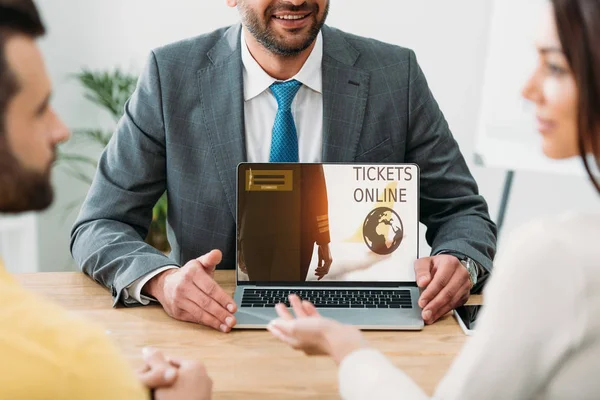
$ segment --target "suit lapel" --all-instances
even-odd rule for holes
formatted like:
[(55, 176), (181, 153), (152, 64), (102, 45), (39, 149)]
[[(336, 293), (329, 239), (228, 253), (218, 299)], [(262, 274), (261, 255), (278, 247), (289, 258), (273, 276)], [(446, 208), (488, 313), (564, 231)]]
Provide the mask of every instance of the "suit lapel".
[(337, 30), (324, 26), (322, 31), (323, 33), (324, 49), (322, 71), (323, 75), (323, 94), (324, 110), (323, 133), (323, 162), (351, 162), (355, 159), (365, 114), (369, 90), (370, 72), (354, 67), (360, 53), (347, 42)]
[(199, 88), (203, 118), (208, 135), (218, 173), (232, 214), (236, 218), (236, 177), (237, 165), (246, 160), (244, 117), (243, 84), (242, 64), (240, 46), (241, 25), (237, 25), (230, 28), (223, 37), (207, 54), (213, 65), (198, 71)]
[[(203, 120), (210, 142), (215, 163), (232, 215), (236, 216), (236, 172), (238, 164), (246, 161), (246, 150), (244, 120), (243, 81), (241, 51), (241, 24), (230, 28), (211, 50), (207, 54), (213, 65), (197, 72)], [(323, 128), (323, 162), (352, 162), (355, 158), (365, 113), (369, 89), (370, 76), (368, 72), (354, 66), (360, 53), (347, 42), (337, 30), (323, 26), (324, 51), (322, 64), (324, 113)]]

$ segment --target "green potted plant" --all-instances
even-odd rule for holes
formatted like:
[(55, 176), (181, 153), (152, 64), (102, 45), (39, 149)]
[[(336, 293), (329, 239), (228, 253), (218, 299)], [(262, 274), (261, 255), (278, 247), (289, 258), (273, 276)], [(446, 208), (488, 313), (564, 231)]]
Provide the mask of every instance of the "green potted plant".
[[(85, 98), (109, 113), (115, 125), (123, 116), (125, 104), (135, 89), (137, 82), (137, 77), (133, 75), (124, 73), (118, 68), (111, 71), (93, 71), (85, 69), (73, 76), (83, 85)], [(61, 149), (58, 158), (59, 163), (67, 174), (87, 184), (91, 185), (98, 162), (97, 158), (86, 154), (69, 152)], [(153, 217), (148, 236), (145, 241), (162, 252), (166, 252), (170, 250), (166, 234), (167, 201), (166, 191), (153, 208)], [(114, 130), (92, 129), (73, 130), (73, 139), (91, 144), (98, 150), (105, 149), (111, 138)], [(79, 204), (79, 199), (67, 207), (70, 209)]]

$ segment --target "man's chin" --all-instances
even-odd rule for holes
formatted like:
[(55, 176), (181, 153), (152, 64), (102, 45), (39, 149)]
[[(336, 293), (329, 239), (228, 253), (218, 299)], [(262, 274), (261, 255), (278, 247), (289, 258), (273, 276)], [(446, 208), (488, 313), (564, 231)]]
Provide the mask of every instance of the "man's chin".
[(294, 44), (288, 45), (290, 44), (281, 44), (281, 42), (278, 46), (279, 52), (282, 55), (296, 56), (304, 51), (308, 48), (309, 48), (311, 44), (309, 44), (301, 43), (300, 45)]
[(29, 204), (29, 211), (42, 211), (46, 210), (53, 204), (54, 198), (54, 191), (50, 188), (49, 192), (42, 195)]
[(50, 194), (43, 197), (32, 198), (20, 201), (13, 201), (9, 203), (0, 203), (0, 212), (7, 214), (16, 214), (28, 212), (40, 212), (48, 209), (53, 202), (53, 194)]
[(0, 139), (0, 213), (19, 213), (31, 211), (41, 211), (46, 209), (51, 205), (54, 198), (54, 193), (51, 182), (51, 178), (52, 164), (48, 165), (45, 171), (41, 172), (34, 171), (22, 166), (13, 154), (6, 149), (6, 144)]
[(316, 39), (314, 39), (305, 33), (293, 33), (287, 32), (284, 34), (277, 34), (277, 39), (270, 48), (281, 55), (294, 56), (299, 54), (311, 47)]
[(5, 185), (3, 188), (4, 193), (0, 195), (0, 213), (14, 214), (26, 212), (34, 212), (43, 211), (50, 207), (54, 199), (54, 191), (49, 181), (43, 180), (28, 180), (24, 179), (11, 185)]
[(299, 28), (285, 28), (280, 26), (272, 27), (270, 30), (270, 35), (276, 39), (277, 44), (283, 47), (293, 49), (298, 49), (310, 44), (317, 39), (312, 37), (315, 28), (311, 25)]

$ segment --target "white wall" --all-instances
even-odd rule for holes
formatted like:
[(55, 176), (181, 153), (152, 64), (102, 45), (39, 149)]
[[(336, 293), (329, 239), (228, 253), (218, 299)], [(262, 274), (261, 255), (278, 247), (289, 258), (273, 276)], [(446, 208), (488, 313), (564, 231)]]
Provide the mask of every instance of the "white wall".
[[(54, 105), (71, 128), (109, 126), (110, 121), (93, 106), (83, 100), (80, 88), (68, 75), (78, 71), (83, 66), (102, 69), (120, 66), (131, 72), (139, 72), (150, 49), (169, 42), (206, 32), (237, 21), (237, 11), (228, 8), (223, 0), (171, 0), (167, 2), (155, 0), (37, 0), (50, 33), (41, 43), (55, 87)], [(357, 0), (332, 0), (329, 25), (358, 34), (413, 48), (435, 94), (466, 157), (471, 161), (473, 152), (488, 39), (488, 29), (492, 8), (490, 0), (372, 0), (368, 2)], [(559, 177), (534, 173), (518, 173), (506, 223), (507, 231), (527, 220), (542, 215), (553, 214), (569, 207), (591, 210), (599, 206), (598, 198), (583, 178)], [(68, 250), (69, 234), (76, 212), (65, 216), (64, 205), (84, 195), (87, 188), (57, 170), (54, 179), (57, 190), (57, 202), (51, 209), (41, 215), (39, 223), (40, 254), (42, 271), (74, 269)], [(473, 172), (491, 207), (492, 217), (496, 216), (505, 171), (473, 168)], [(422, 253), (428, 250), (423, 245)]]
[(3, 264), (6, 270), (10, 272), (39, 272), (39, 267), (37, 225), (37, 216), (34, 212), (16, 215), (6, 215), (0, 214), (0, 264)]

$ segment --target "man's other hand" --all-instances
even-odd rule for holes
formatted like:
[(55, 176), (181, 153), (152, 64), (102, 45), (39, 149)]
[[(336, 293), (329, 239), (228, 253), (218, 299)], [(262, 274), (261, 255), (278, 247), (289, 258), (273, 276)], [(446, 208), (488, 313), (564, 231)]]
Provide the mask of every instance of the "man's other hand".
[(328, 274), (333, 261), (331, 253), (329, 244), (318, 245), (318, 264), (315, 272), (315, 276), (320, 280)]
[(212, 388), (213, 384), (204, 365), (198, 361), (192, 360), (188, 360), (170, 357), (169, 362), (178, 369), (177, 379), (175, 380), (174, 384), (169, 387), (165, 387), (157, 388), (154, 392), (154, 400), (177, 400), (181, 399), (192, 400), (210, 400), (212, 397)]
[(192, 400), (210, 400), (212, 395), (212, 381), (208, 375), (204, 365), (200, 362), (169, 357), (165, 357), (162, 352), (152, 349), (146, 348), (143, 350), (144, 366), (138, 373), (139, 380), (148, 388), (154, 390), (154, 394), (153, 398), (157, 400), (185, 399)]
[(236, 322), (234, 315), (237, 308), (233, 300), (217, 283), (214, 279), (214, 273), (216, 266), (221, 262), (222, 256), (220, 250), (214, 250), (209, 253), (189, 262), (183, 268), (167, 270), (152, 278), (142, 289), (142, 293), (151, 295), (158, 300), (168, 314), (175, 319), (202, 324), (224, 332), (229, 332)]
[(241, 272), (247, 275), (248, 275), (248, 272), (247, 267), (245, 262), (245, 258), (242, 251), (241, 251), (238, 246), (238, 266)]
[(177, 378), (177, 368), (169, 363), (162, 352), (149, 348), (144, 348), (142, 351), (144, 362), (144, 366), (137, 373), (139, 381), (145, 386), (150, 389), (156, 389), (162, 387), (168, 387), (174, 384)]
[(424, 289), (419, 300), (419, 306), (423, 309), (422, 316), (426, 324), (432, 324), (451, 310), (466, 303), (469, 297), (472, 284), (467, 270), (456, 257), (449, 255), (439, 255), (420, 259), (415, 262), (415, 271), (418, 287)]

